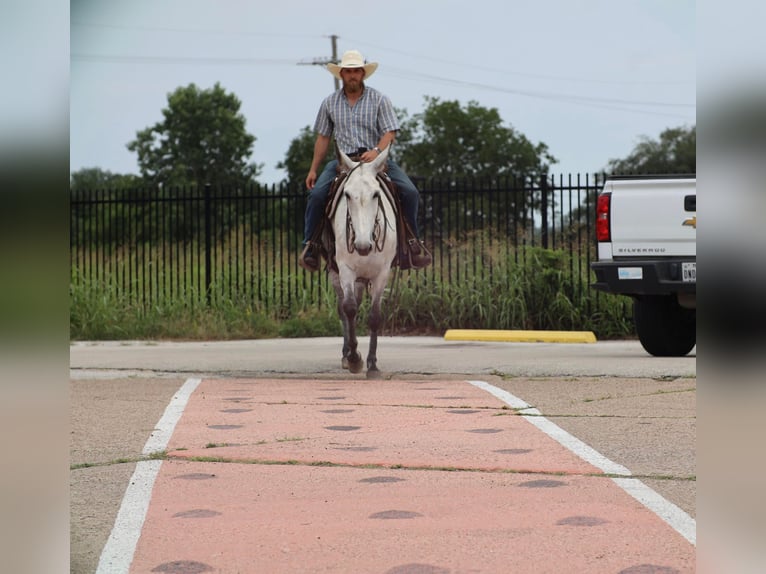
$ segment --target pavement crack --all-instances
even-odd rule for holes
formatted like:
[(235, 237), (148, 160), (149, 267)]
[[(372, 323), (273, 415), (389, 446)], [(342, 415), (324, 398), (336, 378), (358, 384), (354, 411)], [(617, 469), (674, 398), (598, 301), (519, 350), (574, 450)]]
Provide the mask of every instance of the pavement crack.
[(179, 462), (198, 462), (207, 463), (276, 466), (293, 466), (343, 468), (386, 470), (419, 471), (461, 473), (538, 475), (552, 477), (569, 477), (635, 478), (631, 475), (622, 475), (599, 472), (587, 472), (540, 470), (520, 468), (505, 468), (489, 467), (485, 468), (445, 465), (411, 465), (399, 463), (354, 463), (338, 462), (327, 460), (272, 459), (254, 458), (235, 458), (223, 456), (176, 456), (171, 453), (166, 455), (163, 459)]
[(656, 396), (661, 395), (687, 393), (695, 393), (697, 388), (691, 387), (690, 388), (676, 389), (660, 389), (650, 392), (627, 395), (617, 395), (617, 396), (609, 394), (599, 397), (592, 398), (588, 397), (581, 399), (581, 402), (588, 403), (612, 400), (617, 400)]
[(129, 457), (122, 457), (108, 461), (86, 462), (70, 464), (70, 471), (90, 468), (114, 466), (125, 464), (132, 464), (145, 461), (158, 460), (166, 460), (168, 457), (166, 451), (160, 451), (146, 455)]

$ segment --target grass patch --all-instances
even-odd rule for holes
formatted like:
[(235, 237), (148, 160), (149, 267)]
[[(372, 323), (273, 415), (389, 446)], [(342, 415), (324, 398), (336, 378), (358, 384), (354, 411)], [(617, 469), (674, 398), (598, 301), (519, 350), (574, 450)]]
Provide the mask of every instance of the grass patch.
[[(474, 237), (434, 248), (434, 265), (420, 272), (402, 272), (397, 282), (391, 281), (384, 302), (384, 335), (430, 334), (441, 335), (448, 329), (516, 329), (593, 331), (599, 339), (633, 337), (629, 298), (603, 294), (589, 288), (590, 272), (584, 258), (576, 253), (532, 247), (510, 247), (497, 240), (486, 242), (480, 250), (475, 247), (480, 241)], [(342, 334), (334, 293), (326, 277), (316, 274), (305, 277), (302, 270), (273, 270), (257, 278), (258, 291), (252, 291), (252, 285), (231, 288), (225, 276), (212, 285), (207, 297), (191, 284), (164, 288), (161, 276), (150, 293), (145, 285), (124, 284), (124, 275), (105, 273), (98, 277), (85, 276), (75, 269), (70, 278), (70, 340), (217, 340), (338, 336)], [(364, 299), (358, 314), (358, 334), (366, 336), (369, 298)], [(200, 272), (189, 271), (190, 281)]]

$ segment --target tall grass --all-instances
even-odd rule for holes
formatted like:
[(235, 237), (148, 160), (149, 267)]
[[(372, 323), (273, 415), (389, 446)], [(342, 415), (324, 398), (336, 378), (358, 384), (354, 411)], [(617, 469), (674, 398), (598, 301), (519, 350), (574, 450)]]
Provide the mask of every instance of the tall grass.
[[(589, 288), (590, 272), (583, 257), (575, 252), (528, 247), (509, 248), (490, 243), (477, 251), (470, 242), (435, 252), (434, 266), (418, 272), (402, 272), (390, 283), (384, 302), (385, 334), (441, 334), (451, 328), (571, 330), (593, 330), (600, 339), (632, 336), (628, 299), (599, 293)], [(219, 274), (208, 295), (192, 284), (163, 291), (161, 280), (155, 286), (164, 296), (154, 296), (148, 305), (137, 298), (123, 278), (117, 281), (107, 273), (97, 277), (83, 277), (74, 270), (70, 283), (70, 339), (77, 340), (152, 339), (211, 340), (284, 337), (336, 336), (341, 334), (334, 293), (326, 278), (307, 274), (301, 269), (280, 269), (279, 274), (261, 267), (255, 280), (263, 289), (237, 289), (249, 280), (247, 270), (239, 271), (232, 290), (230, 274)], [(283, 298), (282, 282), (304, 286), (297, 297)], [(365, 334), (369, 302), (366, 298), (359, 312), (360, 333)], [(291, 258), (282, 257), (271, 261), (284, 267)], [(440, 266), (450, 266), (451, 273), (439, 273)], [(191, 270), (188, 276), (197, 277), (200, 270)], [(440, 277), (457, 277), (448, 282)]]
[[(500, 259), (491, 259), (485, 254), (460, 254), (461, 264), (475, 272), (463, 276), (462, 281), (442, 282), (437, 274), (429, 279), (428, 274), (409, 274), (389, 298), (388, 307), (389, 325), (395, 330), (417, 330), (423, 326), (439, 333), (451, 328), (472, 329), (592, 330), (601, 338), (618, 338), (631, 336), (633, 328), (629, 315), (629, 299), (606, 295), (589, 288), (589, 272), (576, 255), (533, 247), (527, 247), (500, 255)], [(576, 282), (570, 272), (572, 267), (581, 269), (582, 277)], [(490, 264), (493, 272), (484, 272)]]

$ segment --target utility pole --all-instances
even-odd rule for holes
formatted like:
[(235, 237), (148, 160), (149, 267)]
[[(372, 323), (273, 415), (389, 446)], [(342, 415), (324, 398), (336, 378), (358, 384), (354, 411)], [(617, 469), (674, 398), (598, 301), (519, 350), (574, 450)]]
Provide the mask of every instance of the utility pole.
[[(330, 58), (315, 58), (310, 61), (303, 61), (298, 63), (298, 65), (320, 65), (325, 66), (330, 63), (337, 63), (337, 43), (338, 35), (330, 35), (332, 54)], [(336, 91), (340, 88), (339, 80), (333, 76), (334, 82), (334, 87)]]

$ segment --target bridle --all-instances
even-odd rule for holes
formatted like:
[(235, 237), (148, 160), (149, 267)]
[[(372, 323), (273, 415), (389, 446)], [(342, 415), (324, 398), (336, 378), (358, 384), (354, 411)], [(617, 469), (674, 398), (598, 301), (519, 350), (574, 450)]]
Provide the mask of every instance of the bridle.
[[(376, 251), (381, 252), (385, 243), (389, 226), (388, 217), (382, 203), (382, 198), (383, 194), (379, 193), (377, 200), (377, 206), (376, 215), (371, 238)], [(346, 200), (346, 246), (349, 253), (353, 253), (356, 250), (354, 245), (356, 234), (348, 207), (348, 200)], [(345, 179), (346, 182), (355, 169), (356, 169), (362, 164), (357, 164), (347, 175)], [(380, 187), (382, 183), (378, 181)]]

